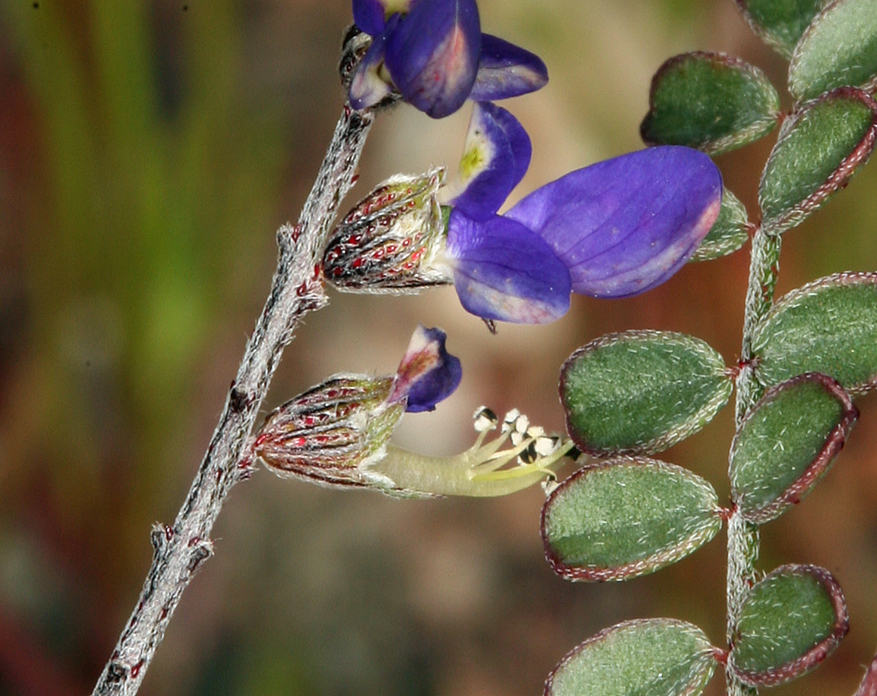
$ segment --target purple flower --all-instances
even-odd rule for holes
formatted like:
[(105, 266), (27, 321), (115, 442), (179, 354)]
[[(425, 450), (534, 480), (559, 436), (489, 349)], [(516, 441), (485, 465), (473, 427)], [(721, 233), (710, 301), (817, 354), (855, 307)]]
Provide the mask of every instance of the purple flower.
[(543, 62), (535, 55), (494, 36), (481, 33), (478, 10), (475, 0), (353, 0), (353, 18), (358, 27), (374, 40), (352, 76), (348, 98), (356, 110), (376, 105), (395, 88), (407, 102), (434, 118), (440, 118), (457, 111), (468, 98), (487, 101), (521, 95), (539, 89), (547, 82), (547, 71)]
[(530, 155), (529, 139), (508, 111), (490, 104), (477, 104), (461, 165), (462, 185), (454, 192), (448, 226), (446, 255), (462, 304), (467, 310), (485, 318), (521, 323), (545, 323), (561, 317), (569, 306), (569, 291), (607, 299), (637, 295), (667, 280), (688, 260), (714, 223), (721, 205), (722, 183), (720, 172), (707, 155), (685, 147), (658, 147), (624, 155), (570, 173), (534, 191), (501, 216), (495, 212), (523, 175)]
[[(416, 292), (429, 285), (453, 284), (465, 310), (485, 319), (521, 323), (548, 323), (561, 317), (569, 307), (571, 292), (603, 298), (621, 298), (641, 293), (667, 280), (686, 262), (710, 229), (719, 213), (723, 187), (720, 173), (708, 156), (686, 147), (657, 147), (617, 157), (570, 173), (534, 191), (501, 216), (497, 211), (528, 169), (531, 144), (522, 126), (508, 111), (489, 103), (476, 103), (456, 183), (442, 188), (443, 173), (434, 171), (420, 177), (395, 177), (374, 191), (347, 215), (330, 237), (323, 259), (324, 277), (335, 286), (352, 292)], [(439, 208), (437, 196), (449, 204)]]
[(300, 478), (326, 486), (371, 488), (393, 496), (446, 495), (489, 497), (509, 494), (542, 482), (575, 454), (573, 441), (549, 435), (540, 427), (530, 425), (528, 418), (515, 409), (506, 413), (496, 437), (489, 439), (500, 423), (493, 412), (481, 406), (472, 417), (477, 435), (473, 446), (456, 455), (439, 457), (421, 455), (395, 447), (390, 440), (404, 412), (429, 411), (456, 389), (461, 377), (460, 361), (446, 352), (444, 331), (418, 326), (395, 375), (378, 377), (358, 374), (336, 374), (274, 410), (253, 438), (253, 452), (278, 476)]

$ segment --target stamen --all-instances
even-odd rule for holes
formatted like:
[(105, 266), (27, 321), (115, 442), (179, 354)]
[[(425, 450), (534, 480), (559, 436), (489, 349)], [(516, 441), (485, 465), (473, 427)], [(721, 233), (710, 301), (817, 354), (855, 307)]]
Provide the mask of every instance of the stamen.
[(506, 414), (499, 432), (487, 440), (487, 434), (496, 430), (498, 419), (490, 409), (481, 406), (473, 415), (473, 426), (477, 433), (476, 441), (468, 450), (455, 456), (442, 458), (417, 455), (389, 446), (385, 455), (368, 463), (368, 470), (372, 475), (386, 479), (391, 485), (384, 488), (401, 495), (424, 494), (486, 496), (506, 495), (543, 481), (547, 478), (556, 480), (555, 470), (568, 458), (578, 453), (572, 441), (562, 437), (546, 435), (543, 428), (529, 425), (529, 419), (515, 409)]
[[(469, 477), (474, 481), (499, 480), (517, 477), (543, 471), (546, 475), (553, 472), (548, 468), (558, 462), (570, 451), (576, 449), (570, 440), (563, 442), (559, 436), (547, 436), (541, 426), (530, 426), (529, 418), (517, 409), (512, 409), (505, 415), (499, 436), (486, 444), (482, 444), (487, 430), (479, 430), (479, 426), (494, 422), (488, 416), (496, 416), (488, 409), (481, 407), (475, 413), (476, 429), (480, 433), (475, 445), (466, 452), (471, 461)], [(509, 449), (501, 449), (507, 440), (513, 446)], [(501, 468), (517, 458), (517, 462), (509, 468)]]
[(471, 475), (471, 481), (476, 482), (497, 481), (517, 478), (534, 473), (542, 473), (546, 475), (552, 473), (540, 463), (534, 462), (533, 464), (521, 465), (508, 469), (504, 469)]
[(546, 435), (543, 427), (539, 426), (531, 426), (527, 431), (528, 436), (534, 439)]
[(519, 458), (523, 463), (528, 464), (533, 463), (537, 459), (537, 455), (535, 447), (535, 441), (531, 440), (524, 451), (521, 454)]
[(554, 472), (550, 472), (548, 476), (541, 482), (542, 489), (546, 496), (550, 496), (556, 488), (560, 485)]
[(529, 418), (525, 415), (521, 414), (515, 422), (515, 430), (519, 433), (523, 434), (527, 432), (529, 428)]

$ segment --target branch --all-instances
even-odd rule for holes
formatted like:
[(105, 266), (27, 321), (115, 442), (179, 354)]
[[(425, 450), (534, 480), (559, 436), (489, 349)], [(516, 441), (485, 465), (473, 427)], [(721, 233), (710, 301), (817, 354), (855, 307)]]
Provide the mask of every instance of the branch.
[[(745, 307), (740, 369), (736, 383), (735, 423), (738, 428), (746, 415), (753, 407), (763, 391), (753, 375), (751, 342), (754, 328), (771, 307), (779, 270), (779, 260), (781, 245), (781, 236), (772, 231), (759, 226), (752, 240), (750, 270)], [(742, 605), (755, 579), (755, 564), (759, 550), (759, 534), (757, 526), (747, 521), (735, 510), (728, 521), (727, 572), (727, 622), (726, 633), (729, 646), (733, 644)], [(727, 695), (732, 696), (754, 696), (756, 690), (743, 684), (730, 669), (726, 669)]]
[(323, 307), (328, 301), (323, 288), (320, 267), (323, 245), (342, 199), (354, 182), (354, 172), (375, 115), (371, 110), (356, 112), (346, 105), (316, 180), (296, 226), (283, 225), (278, 232), (279, 257), (270, 292), (229, 393), (220, 419), (187, 497), (172, 526), (158, 526), (152, 531), (153, 559), (138, 602), (93, 692), (93, 696), (131, 696), (136, 693), (183, 593), (200, 566), (212, 555), (211, 529), (232, 486), (249, 475), (252, 462), (248, 453), (250, 434), (284, 347), (288, 344), (299, 321), (306, 313)]

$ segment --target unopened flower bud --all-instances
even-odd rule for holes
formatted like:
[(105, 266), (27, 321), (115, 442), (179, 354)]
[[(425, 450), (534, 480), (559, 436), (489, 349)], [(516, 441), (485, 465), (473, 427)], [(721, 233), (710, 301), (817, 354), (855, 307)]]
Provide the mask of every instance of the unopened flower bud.
[(308, 478), (324, 484), (370, 486), (376, 483), (361, 465), (371, 458), (383, 456), (385, 446), (405, 409), (405, 404), (386, 401), (393, 386), (393, 377), (374, 378), (364, 375), (336, 375), (284, 404), (270, 414), (255, 440), (255, 451), (276, 474)]
[(418, 292), (420, 288), (453, 282), (448, 270), (433, 265), (444, 246), (446, 224), (436, 194), (444, 179), (444, 169), (438, 168), (420, 176), (399, 175), (389, 179), (374, 190), (346, 215), (330, 236), (323, 255), (323, 270), (326, 280), (339, 289), (350, 292), (389, 293)]

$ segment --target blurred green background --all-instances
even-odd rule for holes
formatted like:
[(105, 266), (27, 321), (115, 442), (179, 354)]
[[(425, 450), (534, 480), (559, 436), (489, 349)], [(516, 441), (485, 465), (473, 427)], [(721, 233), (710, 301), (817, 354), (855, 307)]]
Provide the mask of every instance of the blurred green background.
[[(150, 525), (172, 521), (198, 465), (269, 284), (275, 258), (274, 229), (298, 216), (344, 100), (335, 71), (340, 35), (350, 19), (349, 3), (338, 0), (0, 0), (0, 694), (55, 696), (89, 693), (135, 602), (150, 559)], [(439, 500), (398, 502), (372, 493), (325, 490), (261, 472), (234, 490), (215, 530), (216, 553), (188, 590), (143, 685), (143, 695), (413, 694), (514, 696), (540, 693), (543, 678), (564, 653), (599, 629), (626, 618), (667, 615), (699, 623), (717, 645), (723, 641), (724, 555), (722, 536), (675, 567), (626, 584), (572, 585), (551, 575), (538, 540), (539, 489), (495, 501)], [(279, 369), (266, 410), (337, 371), (393, 372), (416, 322), (444, 327), (465, 371), (462, 388), (434, 413), (406, 418), (396, 443), (431, 454), (461, 451), (473, 441), (469, 415), (482, 402), (501, 412), (516, 406), (551, 431), (564, 425), (555, 390), (559, 366), (574, 348), (607, 331), (636, 328), (680, 330), (705, 338), (733, 364), (738, 358), (748, 247), (729, 258), (686, 268), (657, 292), (613, 303), (577, 298), (564, 320), (542, 328), (501, 326), (496, 338), (460, 307), (451, 288), (412, 298), (336, 296), (329, 308), (308, 318)], [(638, 125), (647, 108), (649, 78), (666, 57), (693, 49), (722, 50), (760, 65), (782, 87), (787, 65), (755, 40), (730, 0), (481, 0), (482, 26), (541, 54), (552, 76), (547, 89), (509, 103), (534, 140), (534, 162), (516, 197), (574, 168), (639, 147)], [(834, 656), (813, 675), (773, 693), (852, 694), (877, 645), (877, 397), (861, 399), (862, 417), (834, 470), (806, 502), (764, 529), (763, 570), (787, 561), (823, 564), (840, 579), (849, 603), (853, 630)], [(877, 169), (872, 164), (823, 210), (785, 238), (780, 293), (832, 271), (877, 269)], [(439, 123), (403, 106), (378, 120), (363, 157), (358, 196), (389, 175), (444, 163), (456, 169), (469, 109)], [(713, 424), (663, 457), (708, 477), (724, 498), (732, 413), (727, 408)], [(727, 184), (754, 213), (758, 174), (771, 145), (770, 139), (719, 159)]]

